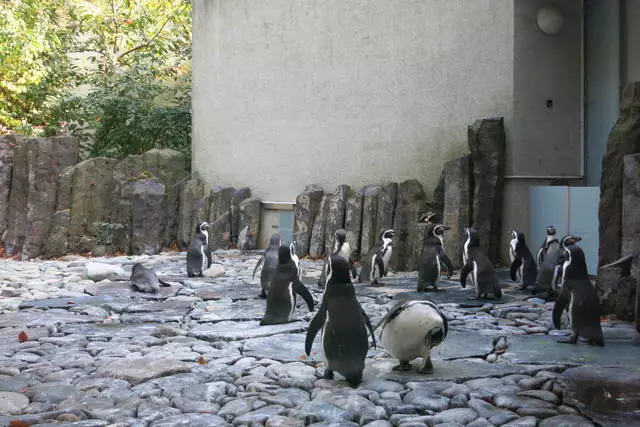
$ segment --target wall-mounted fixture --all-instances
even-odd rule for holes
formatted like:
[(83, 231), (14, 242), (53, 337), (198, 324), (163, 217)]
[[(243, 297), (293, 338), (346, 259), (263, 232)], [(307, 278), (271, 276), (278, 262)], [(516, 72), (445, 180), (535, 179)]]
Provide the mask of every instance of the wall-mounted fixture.
[(561, 10), (556, 5), (548, 5), (539, 9), (536, 16), (537, 24), (541, 31), (547, 34), (552, 35), (559, 33), (563, 26), (564, 22), (564, 16)]

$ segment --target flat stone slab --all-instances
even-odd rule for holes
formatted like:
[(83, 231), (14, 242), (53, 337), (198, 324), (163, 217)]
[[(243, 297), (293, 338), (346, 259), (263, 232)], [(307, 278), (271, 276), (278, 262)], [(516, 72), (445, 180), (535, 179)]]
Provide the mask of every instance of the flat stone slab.
[(239, 284), (236, 286), (222, 284), (217, 285), (208, 285), (197, 288), (194, 295), (203, 299), (204, 300), (218, 300), (224, 298), (230, 298), (234, 301), (252, 299), (258, 299), (260, 292), (260, 285), (251, 286), (244, 284)]
[(112, 338), (116, 337), (123, 338), (129, 338), (152, 335), (150, 334), (160, 328), (166, 327), (165, 324), (157, 323), (129, 323), (101, 324), (79, 324), (67, 326), (64, 331), (67, 333), (80, 334), (88, 337), (101, 338)]
[(308, 327), (308, 322), (302, 321), (296, 321), (284, 324), (260, 326), (258, 321), (240, 322), (224, 321), (219, 323), (211, 324), (205, 323), (197, 325), (189, 331), (188, 335), (207, 341), (233, 341), (270, 336), (279, 334), (304, 332)]
[(412, 362), (413, 367), (412, 371), (393, 371), (392, 368), (398, 364), (397, 359), (377, 359), (367, 362), (364, 374), (364, 379), (371, 379), (376, 378), (403, 383), (425, 381), (448, 381), (461, 382), (477, 378), (494, 377), (500, 377), (513, 374), (520, 374), (529, 375), (542, 370), (554, 368), (554, 365), (523, 365), (500, 363), (489, 363), (481, 359), (444, 360), (433, 358), (434, 374), (420, 374), (415, 371), (423, 359), (417, 359)]
[(594, 364), (605, 366), (616, 366), (635, 367), (640, 366), (640, 356), (637, 348), (628, 341), (612, 341), (606, 342), (604, 347), (595, 346), (579, 341), (576, 345), (559, 343), (557, 341), (558, 337), (546, 335), (534, 336), (514, 336), (508, 336), (509, 347), (503, 357), (514, 363), (530, 364), (534, 363), (567, 364), (571, 365)]
[(291, 362), (295, 361), (300, 362), (308, 361), (313, 362), (323, 360), (319, 341), (313, 346), (311, 355), (308, 358), (305, 353), (304, 345), (306, 334), (298, 333), (288, 333), (279, 335), (249, 339), (245, 343), (242, 352), (243, 356), (261, 358), (265, 358), (277, 360), (283, 362)]
[(29, 403), (29, 399), (24, 395), (20, 393), (10, 392), (0, 392), (0, 414), (8, 415), (12, 414), (17, 413), (26, 407)]
[(127, 297), (131, 298), (134, 297), (148, 299), (164, 299), (176, 295), (181, 286), (173, 285), (169, 287), (160, 287), (158, 293), (148, 293), (135, 291), (129, 281), (119, 281), (117, 282), (102, 282), (85, 285), (85, 293), (94, 296), (112, 296), (125, 298)]
[(199, 322), (218, 322), (227, 320), (244, 321), (253, 321), (262, 319), (266, 308), (266, 299), (245, 299), (247, 300), (227, 301), (229, 300), (210, 302), (205, 305), (200, 305), (188, 314), (191, 318)]
[(120, 303), (129, 301), (129, 298), (122, 298), (112, 295), (106, 295), (94, 296), (86, 295), (88, 296), (76, 297), (70, 297), (56, 298), (37, 300), (28, 300), (20, 304), (19, 309), (21, 310), (31, 308), (42, 308), (46, 309), (55, 308), (61, 308), (66, 309), (78, 306), (99, 306), (106, 303)]
[(192, 367), (197, 365), (183, 362), (179, 360), (166, 358), (125, 358), (113, 361), (98, 370), (98, 375), (105, 377), (123, 379), (134, 385), (141, 383), (148, 380), (181, 373), (190, 372)]
[(13, 327), (22, 327), (26, 328), (41, 327), (57, 322), (61, 322), (66, 324), (81, 323), (87, 323), (100, 322), (104, 319), (100, 317), (71, 313), (66, 310), (58, 309), (43, 311), (22, 311), (3, 314), (0, 318), (0, 328)]
[(450, 329), (444, 341), (438, 346), (433, 348), (432, 353), (434, 357), (446, 360), (455, 359), (479, 357), (485, 357), (493, 351), (492, 338), (477, 333)]

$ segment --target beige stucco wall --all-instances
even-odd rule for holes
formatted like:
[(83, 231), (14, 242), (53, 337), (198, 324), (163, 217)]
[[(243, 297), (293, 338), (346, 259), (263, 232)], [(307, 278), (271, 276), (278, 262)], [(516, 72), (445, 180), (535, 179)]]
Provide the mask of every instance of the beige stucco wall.
[(342, 182), (354, 186), (418, 178), (431, 196), (444, 162), (467, 152), (467, 125), (478, 118), (503, 115), (509, 128), (513, 101), (513, 2), (504, 0), (357, 0), (194, 0), (193, 79), (193, 168), (201, 173), (209, 185), (249, 186), (255, 196), (268, 200), (290, 201), (309, 183), (318, 183), (329, 191)]

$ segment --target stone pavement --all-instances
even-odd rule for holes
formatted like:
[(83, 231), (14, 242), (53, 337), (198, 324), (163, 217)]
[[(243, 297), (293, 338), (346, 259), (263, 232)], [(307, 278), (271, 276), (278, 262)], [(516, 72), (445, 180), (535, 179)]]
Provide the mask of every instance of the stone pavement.
[[(216, 251), (212, 271), (225, 274), (220, 277), (186, 278), (184, 253), (91, 259), (72, 256), (53, 261), (18, 262), (0, 259), (0, 424), (51, 426), (216, 426), (220, 425), (315, 426), (493, 426), (543, 426), (640, 425), (636, 404), (640, 401), (640, 358), (635, 329), (628, 323), (604, 318), (605, 347), (559, 344), (555, 340), (569, 331), (552, 329), (550, 303), (526, 295), (505, 279), (502, 301), (472, 302), (473, 288), (462, 289), (455, 281), (443, 283), (444, 291), (428, 295), (441, 306), (449, 320), (450, 335), (434, 352), (435, 372), (431, 375), (392, 371), (395, 362), (379, 347), (369, 351), (363, 384), (352, 390), (338, 374), (333, 382), (317, 378), (322, 371), (319, 336), (308, 359), (304, 353), (304, 337), (311, 315), (302, 301), (298, 301), (297, 320), (285, 325), (259, 326), (266, 300), (259, 298), (259, 277), (251, 278), (258, 254), (235, 251)], [(416, 285), (416, 272), (391, 274), (382, 288), (355, 284), (359, 300), (374, 324), (387, 311), (394, 297), (412, 295)], [(113, 271), (127, 277), (133, 264), (139, 260), (172, 284), (156, 295), (134, 292), (125, 280), (90, 278), (103, 267), (89, 262), (109, 263)], [(303, 280), (318, 301), (322, 295), (316, 284), (323, 263), (302, 260)], [(596, 393), (588, 387), (596, 381)]]

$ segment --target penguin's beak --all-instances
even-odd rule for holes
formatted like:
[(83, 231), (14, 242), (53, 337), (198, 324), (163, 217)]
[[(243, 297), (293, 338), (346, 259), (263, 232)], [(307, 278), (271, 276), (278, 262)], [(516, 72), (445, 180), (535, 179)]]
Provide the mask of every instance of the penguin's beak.
[(443, 228), (442, 226), (443, 230), (447, 231), (445, 230), (450, 230), (451, 228), (451, 227), (444, 225), (443, 224)]
[(202, 226), (201, 228), (204, 228), (202, 229), (208, 230), (210, 227), (209, 223), (205, 222)]
[(574, 236), (575, 241), (578, 242), (582, 240), (583, 239), (579, 236)]

